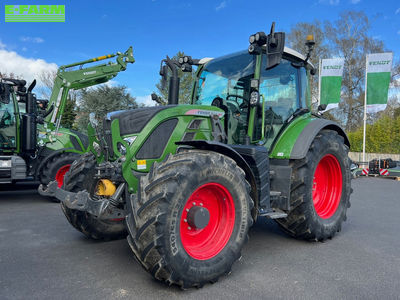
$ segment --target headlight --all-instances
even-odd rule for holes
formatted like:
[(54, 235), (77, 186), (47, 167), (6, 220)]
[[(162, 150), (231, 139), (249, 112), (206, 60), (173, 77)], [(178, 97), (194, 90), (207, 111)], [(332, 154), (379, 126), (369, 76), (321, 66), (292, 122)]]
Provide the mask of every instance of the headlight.
[(131, 136), (133, 137), (129, 137), (122, 139), (130, 145), (134, 142), (137, 136)]
[(93, 147), (96, 152), (96, 153), (100, 154), (101, 153), (101, 149), (100, 145), (96, 142), (93, 142)]
[(252, 93), (251, 91), (250, 98), (250, 105), (254, 106), (255, 105), (258, 103), (259, 99), (259, 93), (257, 91), (253, 91)]
[(11, 160), (0, 160), (0, 167), (5, 168), (11, 168)]
[(121, 143), (117, 143), (117, 147), (118, 151), (122, 154), (120, 155), (126, 155), (126, 147)]

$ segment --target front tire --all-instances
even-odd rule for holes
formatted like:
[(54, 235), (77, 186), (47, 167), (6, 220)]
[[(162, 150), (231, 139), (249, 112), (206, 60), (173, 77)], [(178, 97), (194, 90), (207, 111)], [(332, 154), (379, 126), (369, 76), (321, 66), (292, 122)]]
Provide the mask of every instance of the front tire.
[[(111, 240), (120, 239), (126, 237), (127, 235), (125, 223), (123, 219), (111, 220), (113, 221), (100, 220), (96, 217), (86, 212), (70, 209), (62, 203), (61, 204), (62, 209), (67, 219), (72, 226), (89, 238), (97, 240)], [(67, 191), (76, 192), (87, 190), (90, 194), (94, 194), (97, 186), (97, 181), (94, 177), (96, 170), (96, 158), (90, 153), (86, 153), (73, 163), (69, 172), (65, 175), (63, 189)]]
[(141, 178), (137, 197), (127, 201), (128, 214), (126, 218), (129, 232), (128, 240), (137, 259), (146, 270), (158, 280), (171, 284), (177, 284), (183, 288), (200, 287), (209, 282), (216, 282), (221, 275), (229, 273), (234, 262), (240, 258), (242, 248), (247, 238), (248, 229), (252, 224), (251, 209), (253, 205), (243, 170), (239, 168), (233, 160), (218, 153), (203, 151), (188, 151), (169, 156), (164, 162), (154, 164), (150, 172)]
[(322, 130), (315, 138), (309, 149), (308, 153), (304, 159), (291, 161), (292, 170), (291, 195), (291, 199), (290, 212), (286, 218), (276, 220), (283, 230), (294, 237), (307, 240), (322, 241), (332, 238), (335, 234), (341, 230), (342, 222), (346, 220), (346, 212), (350, 204), (351, 185), (350, 160), (348, 157), (348, 148), (344, 143), (343, 138), (337, 132), (330, 130)]
[[(63, 182), (65, 175), (69, 170), (73, 162), (78, 159), (80, 155), (76, 153), (70, 152), (64, 152), (49, 159), (45, 164), (42, 169), (40, 176), (40, 181), (43, 186), (47, 186), (51, 181), (56, 180), (60, 189), (63, 184)], [(59, 202), (59, 200), (54, 197), (49, 198), (54, 202)]]

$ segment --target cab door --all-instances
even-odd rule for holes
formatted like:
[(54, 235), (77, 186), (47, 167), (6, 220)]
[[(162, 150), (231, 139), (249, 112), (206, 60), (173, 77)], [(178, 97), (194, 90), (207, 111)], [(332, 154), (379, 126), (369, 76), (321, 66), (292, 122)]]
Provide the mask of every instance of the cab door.
[(10, 92), (3, 96), (0, 102), (0, 152), (9, 152), (17, 150), (17, 129), (18, 125), (16, 117), (17, 113), (15, 106), (14, 95), (11, 91), (12, 88), (8, 85), (4, 84), (3, 87), (9, 89)]

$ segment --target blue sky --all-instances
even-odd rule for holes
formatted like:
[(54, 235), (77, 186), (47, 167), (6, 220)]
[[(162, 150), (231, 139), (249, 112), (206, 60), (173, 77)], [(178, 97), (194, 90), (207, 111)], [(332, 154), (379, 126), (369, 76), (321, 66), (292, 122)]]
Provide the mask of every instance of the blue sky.
[[(0, 72), (6, 61), (9, 68), (15, 68), (16, 73), (21, 72), (29, 62), (33, 62), (33, 70), (62, 65), (117, 51), (124, 51), (132, 44), (136, 62), (115, 78), (116, 82), (130, 88), (130, 93), (141, 101), (149, 101), (149, 97), (159, 79), (158, 71), (161, 59), (168, 55), (173, 55), (180, 50), (196, 58), (207, 57), (215, 57), (247, 48), (249, 35), (258, 31), (268, 31), (273, 20), (277, 22), (277, 30), (289, 31), (292, 25), (298, 22), (321, 20), (336, 20), (342, 10), (363, 10), (372, 20), (370, 34), (383, 40), (388, 50), (394, 51), (397, 60), (400, 56), (400, 2), (395, 0), (382, 1), (364, 0), (312, 0), (298, 1), (232, 0), (174, 1), (160, 0), (122, 1), (55, 1), (50, 4), (66, 4), (66, 23), (4, 23), (4, 4), (49, 4), (45, 1), (14, 1), (8, 0), (0, 6), (0, 60)], [(13, 65), (10, 61), (20, 62)]]

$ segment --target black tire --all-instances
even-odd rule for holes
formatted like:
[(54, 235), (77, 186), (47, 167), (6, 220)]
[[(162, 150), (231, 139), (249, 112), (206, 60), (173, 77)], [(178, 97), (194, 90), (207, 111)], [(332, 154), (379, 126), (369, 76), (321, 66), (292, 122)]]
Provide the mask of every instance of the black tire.
[[(67, 166), (71, 165), (75, 160), (79, 158), (80, 154), (69, 152), (64, 152), (51, 158), (46, 162), (42, 168), (39, 178), (40, 182), (45, 186), (50, 184), (48, 183), (59, 178), (56, 178), (57, 174), (63, 167), (65, 171), (69, 170)], [(48, 197), (54, 202), (59, 202), (59, 200), (54, 197)], [(62, 176), (60, 176), (61, 180), (62, 183)]]
[[(335, 234), (341, 230), (342, 222), (346, 220), (346, 212), (350, 205), (351, 184), (350, 161), (348, 154), (349, 149), (344, 143), (344, 139), (336, 131), (328, 130), (322, 130), (315, 138), (305, 158), (300, 160), (292, 160), (290, 163), (292, 167), (291, 198), (291, 205), (289, 215), (285, 218), (275, 220), (284, 231), (296, 238), (314, 241), (323, 241), (327, 239), (331, 239)], [(328, 156), (329, 157), (333, 156), (339, 164), (342, 176), (341, 187), (341, 195), (338, 199), (337, 209), (334, 205), (326, 210), (326, 215), (318, 214), (313, 201), (313, 187), (315, 171), (321, 159)]]
[[(124, 220), (112, 221), (99, 220), (94, 216), (86, 212), (70, 209), (62, 203), (61, 204), (62, 209), (67, 219), (72, 226), (89, 238), (97, 240), (112, 240), (124, 238), (127, 236), (126, 226)], [(90, 153), (86, 153), (73, 163), (69, 172), (65, 175), (63, 189), (69, 191), (76, 192), (86, 190), (91, 194), (95, 192), (97, 182), (94, 178), (96, 161), (94, 156)]]
[[(188, 151), (169, 156), (162, 163), (155, 163), (148, 174), (140, 178), (139, 190), (136, 198), (126, 202), (128, 213), (126, 219), (129, 233), (128, 240), (136, 258), (147, 271), (151, 273), (153, 277), (170, 285), (175, 284), (183, 288), (196, 287), (202, 287), (205, 283), (217, 281), (220, 276), (229, 273), (234, 262), (241, 258), (241, 250), (247, 239), (248, 230), (253, 221), (250, 213), (253, 206), (249, 191), (250, 187), (245, 178), (244, 171), (238, 167), (232, 159), (217, 153), (204, 151)], [(182, 215), (185, 204), (189, 203), (193, 192), (206, 185), (219, 184), (228, 190), (231, 197), (229, 201), (234, 201), (234, 213), (235, 219), (231, 218), (232, 232), (228, 235), (226, 244), (207, 259), (200, 260), (189, 254), (183, 245), (181, 233), (186, 227), (180, 227), (180, 222), (186, 222)], [(203, 205), (199, 201), (197, 205)]]

